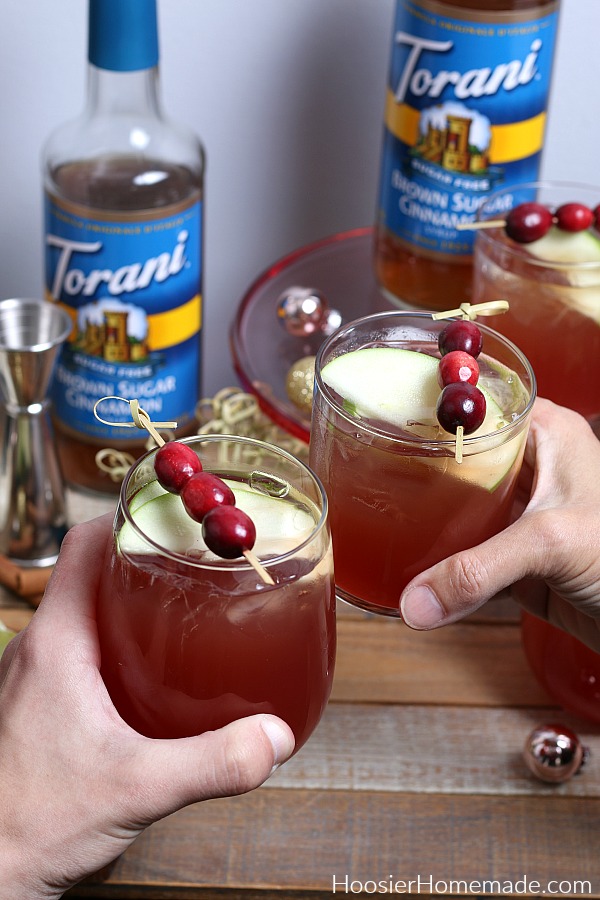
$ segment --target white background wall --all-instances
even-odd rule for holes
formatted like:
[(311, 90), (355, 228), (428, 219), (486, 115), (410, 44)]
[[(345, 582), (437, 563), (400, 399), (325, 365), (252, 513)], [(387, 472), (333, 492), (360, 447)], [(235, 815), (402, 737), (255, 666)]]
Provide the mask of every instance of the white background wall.
[[(168, 115), (195, 128), (208, 151), (206, 242), (205, 390), (208, 394), (234, 381), (227, 345), (227, 329), (245, 288), (263, 269), (288, 251), (334, 232), (370, 224), (374, 214), (383, 103), (394, 0), (159, 0), (162, 94)], [(87, 5), (85, 0), (1, 0), (0, 15), (0, 296), (42, 296), (42, 231), (39, 153), (46, 136), (56, 124), (79, 113), (85, 96)], [(600, 126), (600, 0), (563, 0), (543, 172), (546, 177), (599, 182)]]

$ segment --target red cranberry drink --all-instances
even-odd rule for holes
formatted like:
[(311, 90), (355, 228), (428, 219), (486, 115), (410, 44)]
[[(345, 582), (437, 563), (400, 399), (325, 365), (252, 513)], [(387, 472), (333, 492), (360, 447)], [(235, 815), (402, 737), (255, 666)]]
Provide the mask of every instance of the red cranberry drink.
[(594, 423), (600, 424), (600, 238), (598, 208), (600, 189), (570, 184), (535, 184), (515, 186), (492, 195), (481, 208), (478, 218), (497, 223), (497, 227), (478, 229), (475, 243), (473, 299), (475, 303), (501, 298), (509, 301), (509, 312), (490, 320), (494, 327), (511, 339), (527, 355), (536, 374), (538, 393), (561, 405), (575, 409)]
[(600, 725), (600, 655), (569, 633), (523, 610), (522, 615), (522, 642), (526, 657), (534, 674), (541, 685), (557, 704), (573, 714)]
[[(297, 751), (318, 724), (330, 694), (335, 658), (335, 595), (326, 497), (318, 480), (298, 459), (270, 445), (241, 437), (204, 436), (167, 444), (138, 461), (124, 480), (98, 606), (102, 675), (119, 714), (139, 733), (158, 739), (189, 736), (220, 727), (242, 716), (270, 712), (283, 718), (294, 731)], [(260, 562), (256, 569), (241, 554), (248, 548)]]
[(399, 616), (399, 597), (406, 584), (421, 571), (453, 553), (476, 545), (508, 525), (517, 475), (521, 465), (536, 382), (528, 362), (512, 343), (484, 326), (467, 321), (434, 321), (430, 314), (395, 312), (367, 316), (340, 329), (324, 343), (317, 358), (309, 461), (326, 487), (334, 549), (337, 595), (358, 607), (392, 616)]

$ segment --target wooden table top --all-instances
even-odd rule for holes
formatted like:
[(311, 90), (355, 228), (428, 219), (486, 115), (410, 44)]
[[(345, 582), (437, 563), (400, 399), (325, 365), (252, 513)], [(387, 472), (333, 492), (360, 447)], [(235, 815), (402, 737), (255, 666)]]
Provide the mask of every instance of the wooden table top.
[[(331, 701), (320, 725), (306, 746), (259, 790), (240, 797), (216, 800), (186, 808), (148, 829), (114, 866), (108, 877), (92, 879), (69, 894), (70, 898), (171, 898), (263, 900), (314, 900), (337, 893), (347, 896), (373, 893), (373, 882), (385, 881), (388, 893), (458, 896), (549, 894), (600, 898), (600, 729), (557, 710), (533, 679), (521, 651), (518, 612), (509, 600), (494, 601), (470, 619), (431, 633), (413, 633), (399, 622), (339, 606), (338, 657)], [(531, 776), (520, 757), (526, 737), (534, 726), (553, 719), (573, 728), (592, 752), (583, 772), (563, 785), (549, 786)], [(9, 627), (22, 628), (34, 612), (24, 603), (4, 595), (0, 600), (0, 617)]]

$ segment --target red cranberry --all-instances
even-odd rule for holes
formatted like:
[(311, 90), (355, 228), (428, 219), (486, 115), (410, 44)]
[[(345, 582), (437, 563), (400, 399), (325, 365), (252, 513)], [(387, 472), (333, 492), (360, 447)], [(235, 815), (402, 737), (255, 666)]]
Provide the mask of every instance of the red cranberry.
[(465, 435), (473, 432), (483, 423), (486, 412), (486, 400), (480, 389), (467, 382), (459, 382), (446, 385), (439, 396), (436, 412), (440, 425), (447, 431), (455, 435), (459, 426), (463, 426)]
[(559, 228), (568, 232), (577, 232), (585, 230), (590, 227), (594, 219), (594, 214), (590, 208), (580, 203), (571, 202), (561, 205), (555, 212), (556, 223)]
[(227, 559), (233, 559), (243, 555), (244, 550), (250, 550), (254, 545), (256, 537), (256, 532), (254, 524), (247, 514), (237, 507), (224, 505), (215, 507), (205, 515), (202, 525), (202, 534), (207, 547), (220, 557)]
[(207, 513), (212, 509), (221, 505), (235, 506), (235, 496), (230, 488), (222, 479), (215, 475), (207, 472), (200, 472), (189, 478), (181, 492), (181, 499), (188, 515), (196, 521), (201, 522)]
[(506, 233), (510, 238), (518, 243), (526, 244), (540, 239), (546, 235), (553, 223), (553, 217), (550, 211), (543, 205), (535, 202), (529, 202), (518, 205), (507, 214), (505, 226)]
[(479, 367), (476, 359), (466, 352), (459, 350), (455, 350), (444, 355), (440, 361), (438, 369), (438, 382), (441, 388), (449, 384), (459, 382), (467, 382), (476, 386), (479, 376)]
[(478, 356), (482, 349), (483, 339), (481, 331), (475, 323), (469, 320), (454, 320), (449, 323), (440, 333), (438, 337), (438, 345), (440, 353), (444, 356), (452, 351), (459, 350), (469, 354), (474, 358)]
[(159, 448), (154, 459), (154, 466), (157, 479), (163, 488), (172, 493), (179, 494), (188, 480), (191, 476), (202, 471), (202, 465), (196, 453), (186, 444), (176, 441), (170, 441)]
[(593, 217), (594, 227), (598, 230), (600, 230), (600, 204), (594, 208), (593, 213)]

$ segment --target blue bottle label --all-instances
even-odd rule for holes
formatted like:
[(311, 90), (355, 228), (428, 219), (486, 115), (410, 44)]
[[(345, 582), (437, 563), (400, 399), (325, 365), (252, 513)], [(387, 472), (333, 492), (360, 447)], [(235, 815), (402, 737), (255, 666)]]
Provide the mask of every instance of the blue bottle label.
[(531, 10), (518, 14), (489, 14), (453, 9), (454, 17), (447, 15), (449, 9), (427, 0), (397, 0), (386, 104), (378, 221), (401, 239), (423, 251), (453, 256), (471, 256), (474, 232), (459, 228), (472, 221), (482, 200), (496, 188), (536, 180), (543, 142), (549, 86), (557, 26), (557, 6), (544, 7), (546, 16)]
[[(45, 202), (45, 245), (46, 300), (61, 303), (71, 315), (74, 327), (69, 340), (63, 349), (54, 374), (52, 393), (55, 415), (68, 428), (91, 440), (132, 441), (132, 430), (100, 424), (93, 414), (94, 403), (105, 395), (137, 400), (154, 421), (174, 421), (181, 427), (192, 420), (200, 391), (200, 335), (202, 320), (201, 276), (202, 214), (200, 199), (150, 212), (114, 214), (92, 212), (47, 194)], [(103, 403), (101, 417), (114, 422), (128, 420), (127, 409), (122, 403)]]

